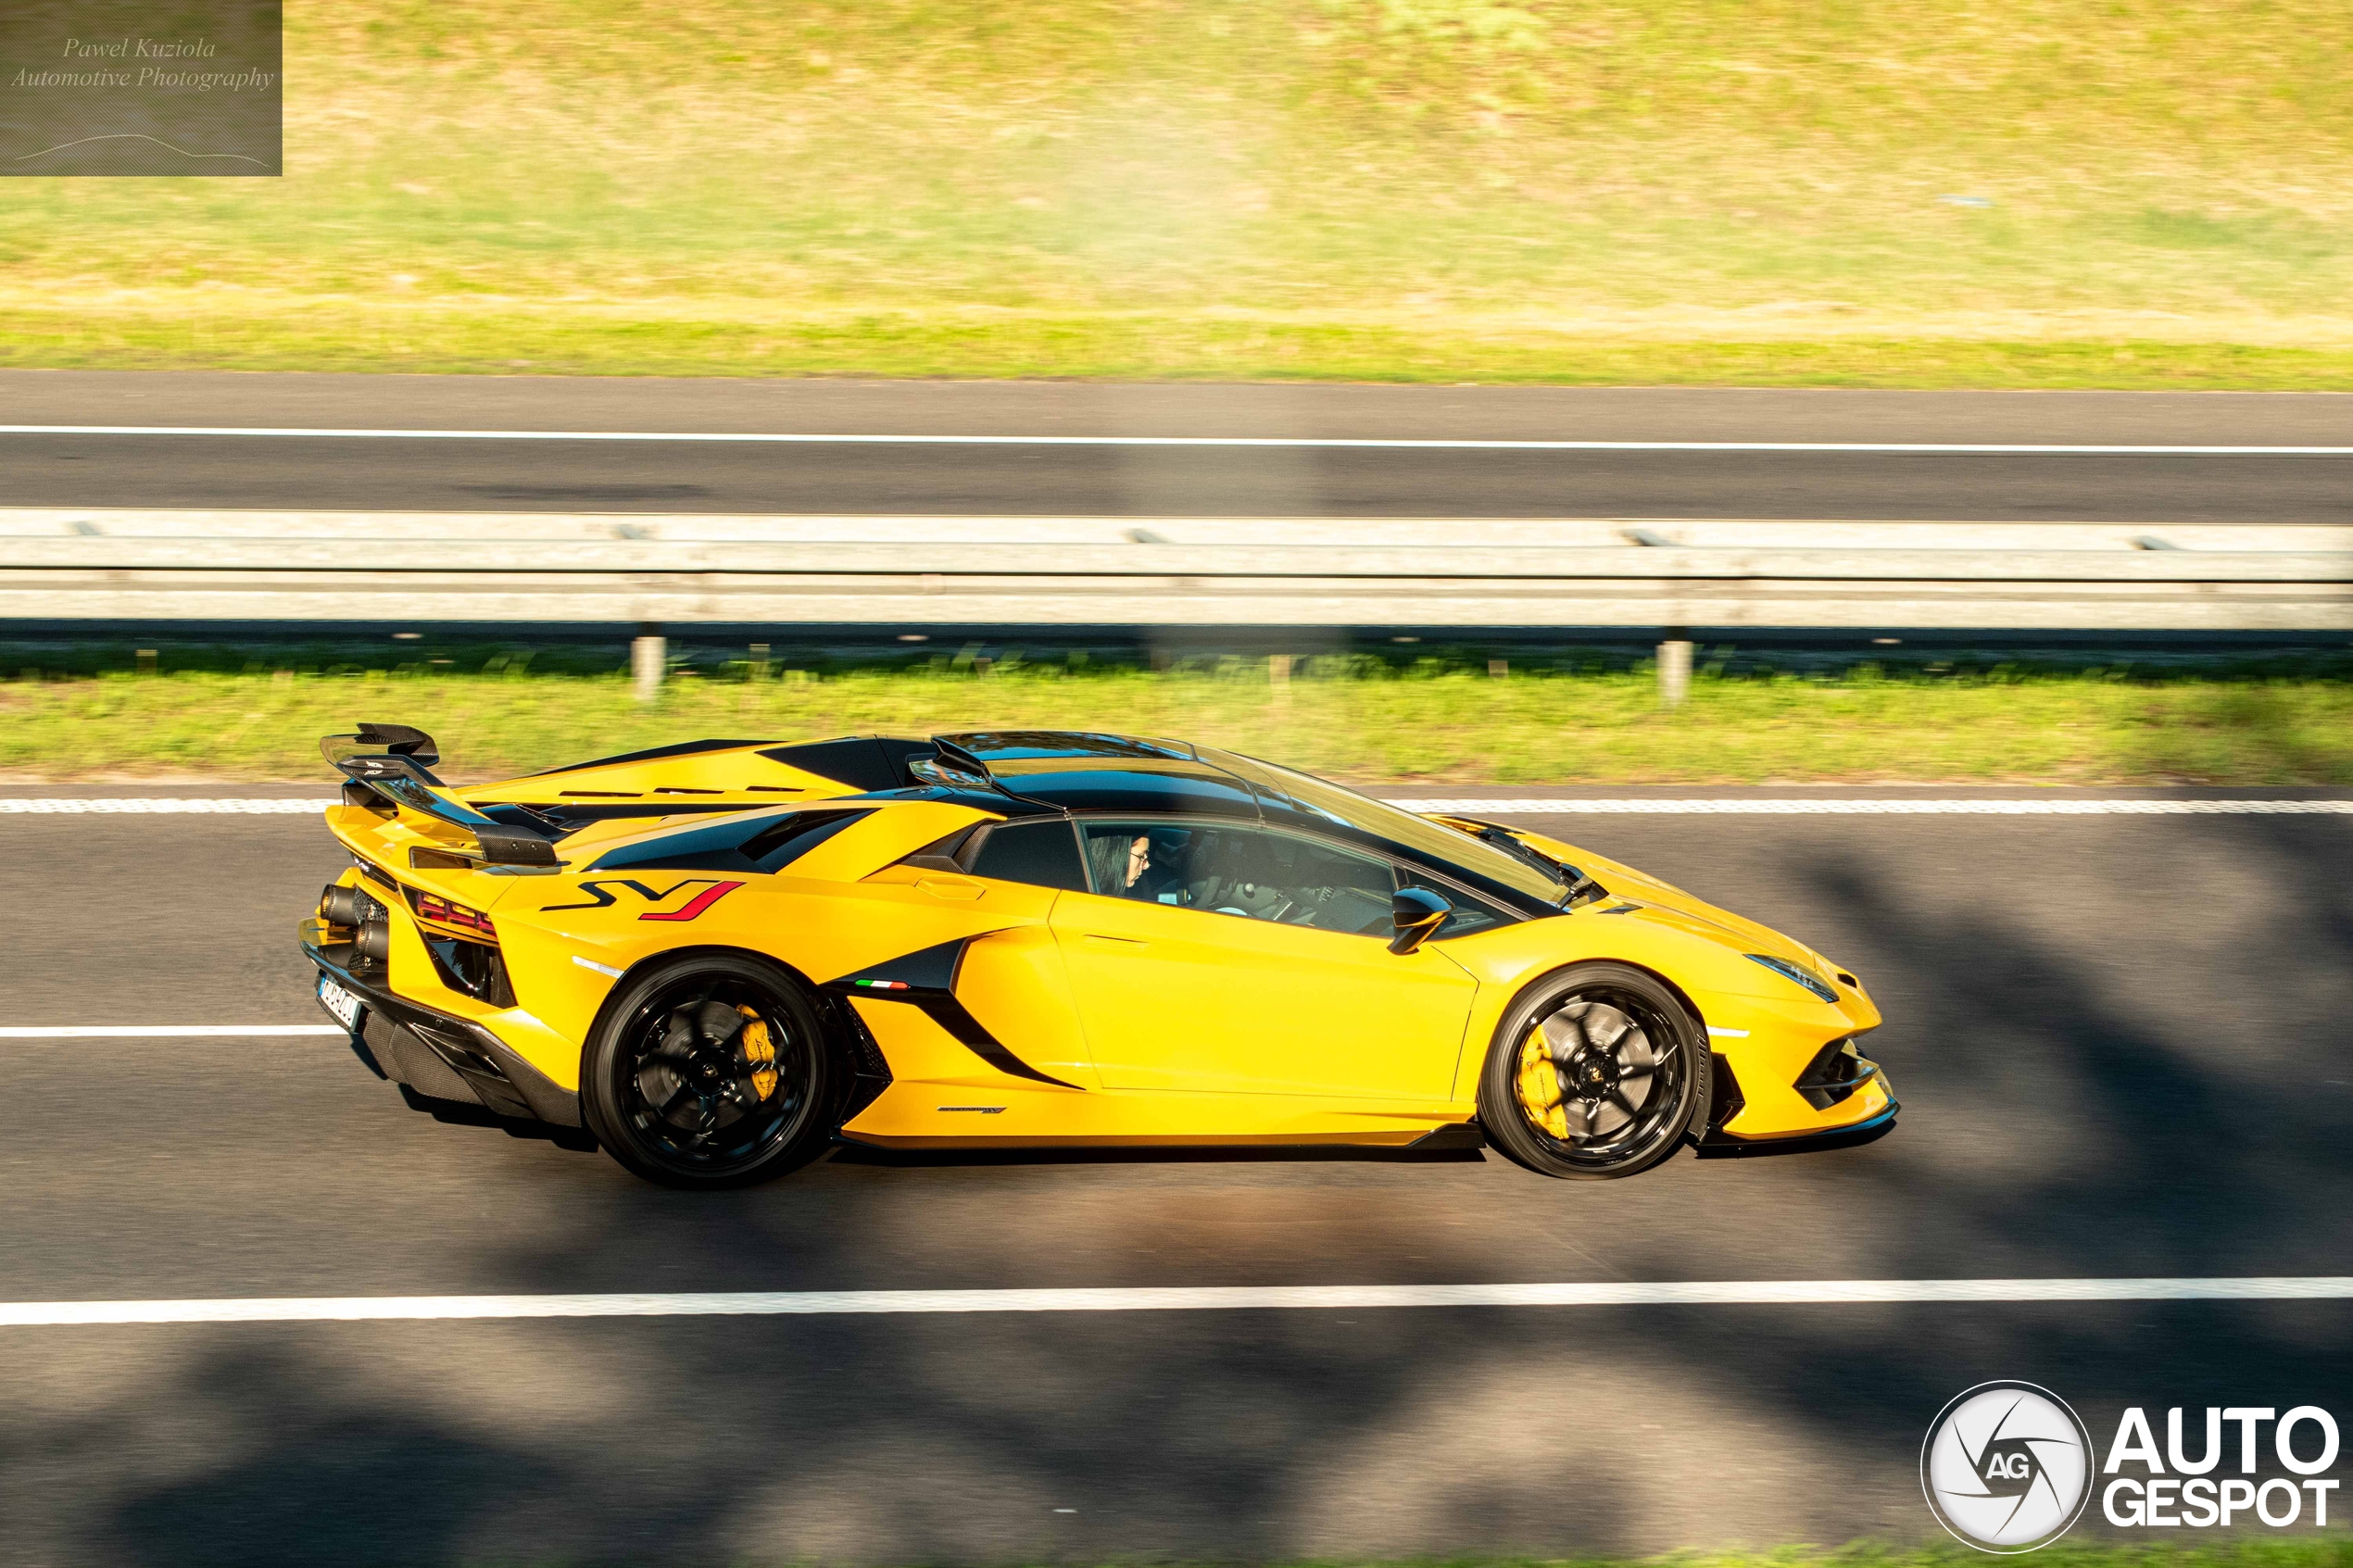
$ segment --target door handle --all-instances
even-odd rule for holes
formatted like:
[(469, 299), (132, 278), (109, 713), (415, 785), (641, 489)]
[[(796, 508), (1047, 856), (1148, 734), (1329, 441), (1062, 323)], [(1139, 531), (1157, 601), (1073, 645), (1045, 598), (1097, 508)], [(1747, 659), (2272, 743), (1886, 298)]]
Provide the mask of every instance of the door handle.
[(919, 889), (935, 897), (953, 901), (968, 901), (979, 899), (986, 890), (985, 884), (978, 881), (942, 876), (925, 876), (915, 884)]
[(1150, 945), (1142, 940), (1095, 934), (1083, 934), (1081, 939), (1084, 944), (1114, 951), (1135, 952), (1144, 950)]

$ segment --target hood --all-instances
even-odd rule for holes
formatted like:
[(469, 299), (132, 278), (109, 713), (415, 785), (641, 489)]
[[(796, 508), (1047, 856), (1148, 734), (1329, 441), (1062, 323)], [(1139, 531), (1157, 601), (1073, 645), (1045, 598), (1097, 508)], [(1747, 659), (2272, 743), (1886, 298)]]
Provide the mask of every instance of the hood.
[(1716, 906), (1638, 869), (1576, 846), (1535, 833), (1513, 828), (1506, 830), (1540, 852), (1578, 867), (1607, 889), (1612, 898), (1592, 908), (1603, 909), (1628, 903), (1642, 906), (1634, 913), (1615, 918), (1640, 919), (1669, 926), (1718, 942), (1743, 954), (1758, 953), (1793, 960), (1829, 978), (1840, 968), (1806, 945), (1768, 926)]

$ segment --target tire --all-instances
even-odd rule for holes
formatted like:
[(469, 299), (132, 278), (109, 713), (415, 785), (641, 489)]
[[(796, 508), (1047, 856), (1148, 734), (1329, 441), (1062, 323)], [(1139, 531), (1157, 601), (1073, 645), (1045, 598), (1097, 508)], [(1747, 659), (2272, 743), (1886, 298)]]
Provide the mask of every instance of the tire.
[(585, 1054), (581, 1088), (582, 1117), (603, 1148), (630, 1172), (658, 1184), (687, 1189), (721, 1189), (767, 1181), (805, 1164), (824, 1148), (832, 1132), (830, 1111), (846, 1076), (808, 989), (781, 967), (746, 955), (708, 954), (663, 962), (631, 979), (605, 1010)]
[(1634, 1174), (1671, 1156), (1710, 1104), (1710, 1054), (1702, 1027), (1669, 988), (1649, 972), (1616, 962), (1585, 962), (1549, 974), (1521, 995), (1500, 1023), (1481, 1074), (1478, 1105), (1488, 1139), (1519, 1163), (1541, 1174), (1570, 1179), (1608, 1179)]

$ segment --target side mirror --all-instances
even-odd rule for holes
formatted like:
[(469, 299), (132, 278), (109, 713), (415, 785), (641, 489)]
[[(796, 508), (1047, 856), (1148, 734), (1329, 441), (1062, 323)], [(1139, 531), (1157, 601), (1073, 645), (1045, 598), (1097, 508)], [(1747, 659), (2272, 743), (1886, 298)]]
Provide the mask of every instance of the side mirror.
[(1447, 899), (1420, 887), (1397, 890), (1392, 898), (1392, 922), (1394, 934), (1388, 949), (1396, 955), (1409, 953), (1438, 930), (1453, 910)]

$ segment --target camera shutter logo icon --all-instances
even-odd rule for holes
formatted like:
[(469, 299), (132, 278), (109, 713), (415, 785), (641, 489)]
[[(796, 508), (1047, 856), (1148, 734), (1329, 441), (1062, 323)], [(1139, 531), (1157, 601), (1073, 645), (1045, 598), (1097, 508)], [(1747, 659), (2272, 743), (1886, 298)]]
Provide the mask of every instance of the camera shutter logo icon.
[(2090, 1498), (2094, 1455), (2087, 1429), (2070, 1408), (2048, 1389), (2026, 1383), (1994, 1382), (1968, 1388), (1946, 1405), (1930, 1427), (1921, 1456), (1922, 1486), (1930, 1507), (1945, 1529), (1966, 1544), (1992, 1553), (2020, 1553), (2048, 1545), (2072, 1527)]

